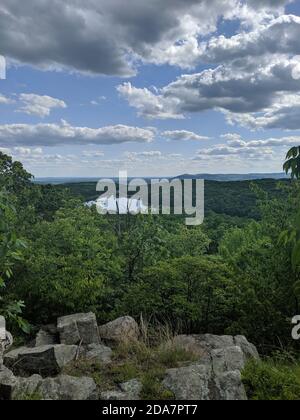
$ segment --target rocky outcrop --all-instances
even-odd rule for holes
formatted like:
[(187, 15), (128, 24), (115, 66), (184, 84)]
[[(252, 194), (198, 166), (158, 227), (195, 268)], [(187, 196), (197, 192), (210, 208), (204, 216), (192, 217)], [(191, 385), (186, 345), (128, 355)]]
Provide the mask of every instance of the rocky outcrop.
[(77, 346), (67, 346), (62, 344), (60, 345), (50, 345), (33, 348), (28, 348), (24, 347), (11, 351), (5, 355), (4, 360), (5, 365), (10, 368), (16, 373), (21, 374), (39, 374), (43, 376), (51, 376), (61, 373), (62, 368), (74, 360), (77, 353)]
[(191, 366), (168, 370), (165, 378), (163, 384), (167, 389), (174, 393), (176, 400), (246, 400), (247, 396), (242, 382), (241, 373), (245, 366), (246, 361), (250, 358), (259, 358), (256, 348), (243, 337), (203, 335), (197, 335), (189, 336), (184, 335), (175, 337), (173, 341), (168, 345), (177, 347), (193, 353), (199, 360)]
[(64, 375), (61, 375), (55, 378), (48, 378), (44, 379), (39, 375), (34, 375), (28, 378), (15, 377), (12, 372), (5, 368), (0, 374), (0, 400), (21, 400), (26, 399), (49, 400), (94, 400), (98, 399), (98, 393), (96, 384), (92, 378), (82, 377), (78, 378)]
[(110, 363), (111, 363), (112, 352), (112, 348), (99, 344), (90, 344), (84, 348), (80, 353), (82, 357), (90, 361), (92, 361), (97, 362), (97, 363), (106, 365)]
[(57, 323), (57, 327), (60, 338), (60, 343), (68, 345), (76, 345), (81, 344), (85, 345), (92, 344), (98, 344), (100, 342), (98, 328), (95, 314), (91, 313), (85, 314), (78, 314), (62, 317), (58, 319)]
[(139, 337), (140, 332), (139, 331), (139, 327), (135, 320), (129, 316), (125, 316), (117, 319), (113, 321), (99, 327), (99, 332), (101, 339), (107, 343), (114, 345), (120, 343), (127, 343), (137, 341)]
[(134, 379), (121, 384), (119, 384), (119, 389), (107, 391), (101, 393), (100, 398), (102, 400), (140, 400), (140, 396), (142, 389), (142, 384), (139, 380), (135, 379)]
[[(79, 359), (79, 366), (87, 366), (86, 372), (91, 372), (91, 367), (97, 372), (99, 365), (108, 372), (106, 365), (113, 363), (113, 350), (106, 345), (117, 345), (121, 343), (135, 343), (139, 338), (139, 326), (132, 317), (122, 317), (98, 328), (95, 315), (89, 312), (88, 314), (76, 314), (58, 319), (57, 325), (42, 327), (33, 342), (27, 347), (23, 347), (7, 352), (4, 356), (4, 365), (0, 364), (0, 400), (23, 399), (64, 400), (89, 400), (93, 399), (110, 400), (139, 400), (142, 394), (143, 386), (141, 381), (137, 379), (118, 384), (112, 389), (106, 391), (97, 387), (93, 379), (85, 376), (79, 377), (68, 376), (63, 374), (77, 368), (77, 363), (63, 370), (70, 363)], [(181, 349), (186, 351), (192, 362), (185, 362), (175, 368), (166, 371), (163, 379), (158, 380), (159, 387), (174, 396), (176, 400), (246, 400), (247, 398), (242, 381), (241, 374), (249, 358), (260, 359), (257, 350), (244, 336), (218, 336), (208, 334), (204, 335), (179, 335), (163, 346), (165, 350)], [(7, 333), (5, 333), (5, 343), (7, 343)], [(105, 344), (100, 341), (100, 336)]]

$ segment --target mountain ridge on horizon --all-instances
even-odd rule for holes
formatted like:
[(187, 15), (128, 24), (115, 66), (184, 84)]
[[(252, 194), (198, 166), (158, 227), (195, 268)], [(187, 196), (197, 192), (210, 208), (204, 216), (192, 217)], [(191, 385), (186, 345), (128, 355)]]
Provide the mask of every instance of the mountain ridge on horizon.
[[(171, 177), (164, 176), (160, 177), (141, 177), (147, 179), (155, 179), (159, 178), (164, 179), (203, 179), (207, 181), (217, 181), (221, 182), (240, 181), (244, 181), (264, 179), (288, 179), (287, 175), (284, 173), (258, 173), (236, 174), (214, 174), (201, 173), (197, 174), (182, 174), (177, 176)], [(35, 183), (40, 184), (56, 184), (77, 183), (92, 182), (96, 182), (102, 177), (36, 177), (34, 180)], [(117, 177), (104, 177), (106, 178), (117, 179)], [(129, 177), (130, 180), (137, 177)]]

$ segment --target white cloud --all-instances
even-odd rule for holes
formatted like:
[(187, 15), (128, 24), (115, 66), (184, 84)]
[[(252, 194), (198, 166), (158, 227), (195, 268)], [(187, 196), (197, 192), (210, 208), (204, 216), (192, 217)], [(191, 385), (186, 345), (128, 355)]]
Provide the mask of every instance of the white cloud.
[(0, 95), (0, 104), (4, 104), (5, 105), (10, 104), (14, 102), (13, 100), (1, 94)]
[(65, 102), (61, 100), (49, 96), (43, 95), (45, 96), (34, 94), (23, 94), (25, 93), (19, 95), (19, 101), (23, 104), (17, 111), (25, 113), (29, 115), (35, 115), (40, 117), (44, 117), (49, 116), (52, 109), (59, 108), (66, 108), (67, 106)]
[(215, 32), (221, 19), (229, 20), (238, 19), (251, 25), (278, 15), (288, 1), (224, 0), (150, 0), (146, 1), (130, 0), (130, 4), (121, 0), (85, 0), (84, 5), (77, 0), (52, 0), (50, 8), (48, 0), (26, 0), (26, 7), (17, 0), (2, 0), (0, 10), (0, 45), (2, 54), (18, 62), (32, 65), (44, 69), (67, 69), (90, 73), (123, 76), (132, 76), (135, 72), (136, 63), (141, 61), (159, 64), (169, 64), (187, 68), (195, 66), (199, 59), (199, 39)]
[(300, 34), (300, 17), (292, 15), (283, 15), (265, 24), (260, 25), (250, 32), (242, 32), (227, 39), (224, 35), (212, 38), (206, 43), (202, 43), (202, 51), (199, 59), (212, 63), (229, 62), (234, 60), (238, 60), (237, 65), (241, 65), (241, 60), (246, 58), (264, 56), (275, 53), (294, 56), (300, 54), (300, 46), (299, 42)]
[(102, 127), (97, 129), (85, 127), (76, 127), (72, 126), (63, 120), (60, 124), (39, 124), (35, 125), (25, 124), (12, 124), (0, 125), (0, 141), (2, 145), (6, 147), (17, 146), (50, 146), (95, 144), (116, 145), (129, 142), (146, 143), (153, 141), (154, 135), (152, 131), (136, 127), (121, 125)]
[(130, 160), (145, 159), (157, 159), (162, 157), (162, 153), (159, 151), (147, 151), (143, 152), (127, 152), (125, 153), (125, 157)]
[(146, 88), (142, 89), (137, 88), (133, 87), (131, 83), (128, 82), (118, 86), (117, 89), (120, 94), (128, 101), (131, 106), (137, 109), (138, 115), (143, 116), (150, 119), (180, 119), (184, 118), (182, 114), (176, 112), (176, 100), (165, 98), (161, 95), (156, 95)]
[(172, 131), (166, 131), (162, 132), (162, 136), (168, 139), (174, 140), (185, 141), (193, 140), (198, 141), (205, 141), (210, 139), (210, 137), (204, 136), (202, 136), (193, 132), (185, 130), (176, 130)]

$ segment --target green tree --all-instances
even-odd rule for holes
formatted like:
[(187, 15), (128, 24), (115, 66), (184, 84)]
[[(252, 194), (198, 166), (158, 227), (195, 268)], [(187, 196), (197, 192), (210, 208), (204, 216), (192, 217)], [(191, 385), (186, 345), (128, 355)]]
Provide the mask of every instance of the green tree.
[(20, 270), (13, 286), (13, 290), (18, 296), (26, 298), (27, 304), (26, 313), (29, 319), (37, 323), (52, 322), (56, 317), (76, 312), (95, 311), (101, 320), (105, 321), (114, 305), (114, 297), (117, 292), (117, 286), (122, 274), (120, 259), (117, 252), (117, 244), (116, 239), (105, 219), (92, 210), (81, 205), (72, 209), (62, 209), (57, 212), (53, 221), (43, 221), (33, 226), (29, 241), (30, 248), (27, 253), (24, 265)]
[(9, 195), (4, 191), (0, 191), (0, 294), (0, 314), (5, 316), (10, 322), (14, 322), (26, 332), (28, 331), (28, 325), (21, 316), (24, 305), (23, 301), (14, 300), (10, 295), (6, 293), (7, 283), (11, 280), (15, 266), (23, 259), (24, 250), (26, 246), (24, 242), (17, 237), (14, 228), (14, 222), (16, 219), (15, 208), (9, 204)]

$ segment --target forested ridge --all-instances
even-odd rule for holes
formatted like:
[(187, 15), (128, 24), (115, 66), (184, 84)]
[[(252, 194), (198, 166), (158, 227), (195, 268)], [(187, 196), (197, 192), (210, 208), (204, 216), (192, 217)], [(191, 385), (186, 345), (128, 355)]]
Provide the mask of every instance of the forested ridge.
[[(104, 323), (124, 314), (162, 324), (182, 333), (202, 333), (244, 335), (257, 346), (261, 353), (269, 357), (277, 353), (293, 355), (299, 344), (291, 338), (291, 318), (299, 312), (299, 241), (299, 184), (297, 180), (280, 182), (273, 180), (225, 183), (206, 182), (206, 215), (204, 225), (197, 227), (186, 227), (182, 218), (174, 216), (100, 216), (94, 208), (83, 206), (83, 201), (94, 198), (95, 184), (73, 184), (62, 186), (40, 185), (32, 183), (32, 177), (19, 163), (0, 153), (0, 210), (1, 214), (0, 235), (0, 313), (7, 318), (9, 327), (21, 337), (20, 331), (28, 335), (34, 326), (51, 323), (56, 317), (78, 312), (95, 312), (100, 323)], [(270, 371), (268, 366), (255, 366), (246, 374), (251, 387), (256, 380), (258, 369)], [(275, 376), (282, 374), (287, 381), (298, 381), (294, 378), (287, 378), (280, 369)], [(292, 159), (297, 157), (295, 150)]]

